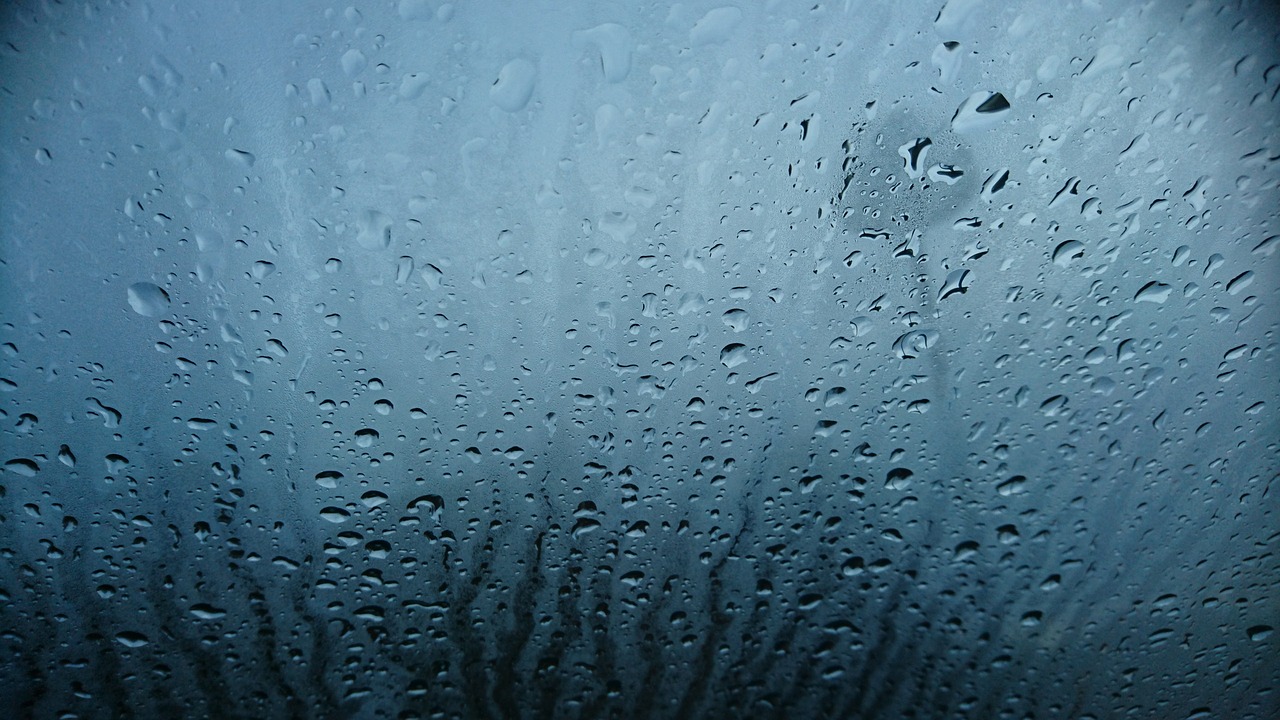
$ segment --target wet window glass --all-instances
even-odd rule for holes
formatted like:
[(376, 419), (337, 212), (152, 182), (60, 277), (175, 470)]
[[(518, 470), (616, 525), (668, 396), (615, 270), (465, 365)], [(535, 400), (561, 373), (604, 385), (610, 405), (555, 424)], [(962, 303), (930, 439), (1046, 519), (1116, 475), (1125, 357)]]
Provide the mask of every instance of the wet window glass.
[(1277, 484), (1280, 480), (1280, 221), (1280, 17), (1269, 2), (734, 1), (644, 2), (21, 2), (0, 8), (0, 692), (0, 716), (15, 718), (1131, 718), (1263, 720), (1280, 716)]

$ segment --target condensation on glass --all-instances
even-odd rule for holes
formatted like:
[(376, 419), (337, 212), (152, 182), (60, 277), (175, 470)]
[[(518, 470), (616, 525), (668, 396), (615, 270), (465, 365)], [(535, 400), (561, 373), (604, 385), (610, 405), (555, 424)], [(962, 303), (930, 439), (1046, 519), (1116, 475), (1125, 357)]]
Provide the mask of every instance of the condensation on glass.
[(1280, 54), (1275, 11), (1265, 2), (689, 2), (681, 4), (403, 0), (359, 3), (14, 2), (0, 12), (0, 706), (3, 717), (620, 718), (1269, 718), (1280, 713), (1277, 580), (1280, 368), (1277, 363)]

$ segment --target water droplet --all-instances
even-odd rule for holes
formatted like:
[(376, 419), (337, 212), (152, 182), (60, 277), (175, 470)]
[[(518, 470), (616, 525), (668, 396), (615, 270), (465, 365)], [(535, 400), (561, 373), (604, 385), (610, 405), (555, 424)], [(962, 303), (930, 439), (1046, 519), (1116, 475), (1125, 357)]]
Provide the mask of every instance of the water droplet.
[(523, 58), (517, 58), (509, 62), (500, 70), (497, 78), (490, 89), (490, 97), (497, 106), (506, 112), (513, 113), (524, 108), (532, 96), (537, 75), (537, 70), (533, 63)]
[(350, 517), (350, 513), (343, 509), (332, 506), (328, 506), (320, 509), (320, 516), (327, 521), (336, 524), (345, 523)]
[(433, 517), (437, 517), (444, 505), (444, 501), (441, 496), (433, 494), (427, 494), (415, 498), (407, 504), (406, 509), (411, 512), (425, 511)]
[(197, 618), (203, 620), (213, 620), (222, 618), (227, 614), (226, 610), (218, 608), (206, 603), (197, 603), (190, 607), (190, 613)]
[(361, 501), (367, 508), (375, 508), (387, 502), (389, 498), (385, 493), (378, 491), (368, 491), (361, 495)]
[(360, 215), (358, 220), (356, 241), (360, 247), (372, 250), (384, 249), (390, 246), (392, 220), (389, 216), (375, 209), (366, 209)]
[(997, 485), (996, 489), (998, 494), (1002, 496), (1010, 496), (1019, 494), (1024, 492), (1026, 486), (1027, 478), (1021, 475), (1016, 475)]
[(741, 332), (747, 329), (750, 323), (749, 314), (744, 310), (735, 308), (727, 311), (722, 315), (722, 322), (735, 332)]
[(167, 312), (170, 305), (170, 297), (165, 290), (154, 284), (147, 282), (140, 282), (131, 284), (127, 290), (127, 301), (134, 312), (145, 317), (155, 317)]
[(738, 7), (725, 6), (710, 10), (701, 17), (690, 30), (689, 37), (690, 44), (695, 47), (707, 45), (724, 43), (733, 37), (734, 30), (741, 21), (744, 14)]
[(40, 469), (36, 462), (27, 458), (16, 458), (7, 461), (4, 466), (5, 470), (25, 477), (33, 477), (38, 473)]
[(972, 94), (958, 107), (951, 121), (952, 130), (958, 133), (976, 132), (992, 128), (1009, 115), (1011, 107), (1004, 95), (998, 92), (981, 91)]
[(1172, 290), (1171, 285), (1156, 281), (1150, 281), (1141, 287), (1135, 295), (1133, 299), (1137, 302), (1149, 302), (1157, 304), (1163, 304), (1168, 298)]
[(349, 49), (341, 56), (340, 63), (342, 69), (345, 75), (349, 77), (354, 77), (363, 71), (367, 65), (367, 58), (359, 49)]
[(969, 289), (968, 280), (970, 273), (968, 269), (957, 269), (949, 273), (944, 282), (943, 286), (939, 291), (938, 297), (939, 301), (947, 298), (953, 295), (966, 293)]
[(601, 523), (597, 520), (583, 517), (576, 520), (571, 530), (571, 534), (574, 539), (578, 539), (587, 534), (597, 530), (601, 527)]
[(1052, 256), (1052, 262), (1060, 266), (1065, 267), (1069, 266), (1073, 261), (1084, 257), (1085, 246), (1077, 240), (1067, 240), (1059, 244), (1054, 250)]
[(1234, 295), (1238, 294), (1250, 285), (1251, 285), (1254, 279), (1254, 275), (1253, 271), (1245, 271), (1238, 275), (1228, 282), (1226, 289), (1229, 294)]
[(972, 558), (978, 554), (979, 544), (975, 541), (966, 541), (958, 544), (955, 549), (953, 559), (956, 561), (963, 561)]
[(134, 631), (123, 631), (115, 635), (115, 638), (120, 644), (130, 648), (138, 648), (143, 647), (149, 644), (149, 638), (145, 634)]
[(747, 362), (748, 358), (747, 350), (745, 345), (740, 343), (730, 343), (722, 348), (720, 355), (720, 362), (730, 369)]

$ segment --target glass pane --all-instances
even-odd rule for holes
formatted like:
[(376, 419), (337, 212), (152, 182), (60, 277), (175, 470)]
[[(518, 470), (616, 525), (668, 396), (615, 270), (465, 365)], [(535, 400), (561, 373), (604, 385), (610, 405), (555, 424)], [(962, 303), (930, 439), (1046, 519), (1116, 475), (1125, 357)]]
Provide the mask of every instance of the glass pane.
[(1277, 366), (1280, 50), (1275, 10), (1265, 2), (688, 2), (683, 4), (402, 0), (376, 3), (10, 2), (0, 12), (0, 680), (2, 717), (1111, 718), (1269, 718), (1280, 714), (1276, 639), (1280, 370)]

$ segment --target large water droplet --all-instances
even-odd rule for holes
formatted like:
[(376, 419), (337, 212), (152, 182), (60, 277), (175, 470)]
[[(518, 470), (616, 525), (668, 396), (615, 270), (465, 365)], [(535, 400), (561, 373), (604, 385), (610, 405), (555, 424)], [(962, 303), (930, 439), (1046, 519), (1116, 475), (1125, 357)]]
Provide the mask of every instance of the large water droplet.
[(167, 312), (170, 305), (170, 297), (166, 291), (153, 283), (145, 282), (131, 284), (127, 290), (128, 303), (135, 313), (147, 317), (155, 317)]

